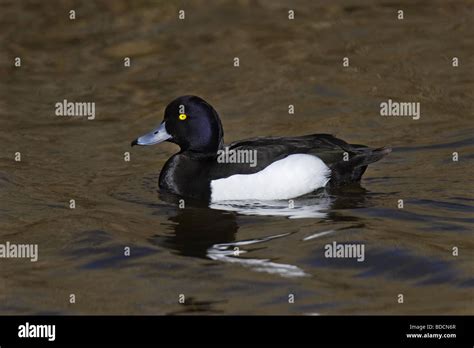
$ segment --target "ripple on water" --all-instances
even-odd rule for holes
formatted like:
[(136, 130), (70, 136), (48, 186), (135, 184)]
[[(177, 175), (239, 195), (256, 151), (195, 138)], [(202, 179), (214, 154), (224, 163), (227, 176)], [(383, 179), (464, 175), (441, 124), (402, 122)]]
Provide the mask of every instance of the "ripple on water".
[(207, 255), (210, 259), (222, 262), (237, 264), (249, 268), (254, 271), (268, 273), (290, 278), (301, 277), (306, 277), (310, 274), (305, 273), (302, 269), (294, 265), (273, 262), (267, 259), (245, 258), (240, 257), (240, 255), (248, 252), (240, 247), (262, 243), (278, 238), (280, 238), (290, 235), (287, 233), (255, 239), (241, 241), (230, 243), (215, 244), (207, 250)]

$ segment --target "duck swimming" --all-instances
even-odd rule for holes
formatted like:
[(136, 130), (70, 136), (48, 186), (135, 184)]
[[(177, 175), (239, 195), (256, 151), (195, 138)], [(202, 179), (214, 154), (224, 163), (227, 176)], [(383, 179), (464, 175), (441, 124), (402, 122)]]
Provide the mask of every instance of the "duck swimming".
[[(160, 174), (159, 185), (161, 190), (184, 197), (206, 200), (212, 202), (231, 200), (272, 200), (296, 198), (324, 187), (336, 187), (359, 182), (368, 165), (379, 160), (392, 151), (389, 147), (371, 148), (361, 145), (350, 144), (329, 134), (315, 134), (292, 137), (261, 137), (243, 140), (224, 145), (223, 136), (223, 129), (219, 116), (213, 107), (200, 97), (188, 95), (173, 100), (165, 109), (164, 119), (156, 129), (134, 140), (131, 145), (152, 145), (166, 141), (174, 143), (180, 147), (180, 151), (172, 156), (165, 164)], [(252, 161), (244, 161), (251, 158), (253, 153), (255, 155)], [(234, 157), (224, 156), (225, 153), (234, 155)]]

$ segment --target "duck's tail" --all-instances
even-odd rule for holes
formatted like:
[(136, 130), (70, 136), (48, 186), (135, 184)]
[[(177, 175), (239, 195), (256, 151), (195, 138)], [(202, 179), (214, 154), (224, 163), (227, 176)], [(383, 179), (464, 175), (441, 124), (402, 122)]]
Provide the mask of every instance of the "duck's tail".
[(354, 166), (360, 167), (361, 166), (365, 166), (374, 162), (378, 161), (390, 153), (393, 150), (389, 147), (382, 147), (380, 148), (373, 149), (367, 148), (364, 149), (366, 150), (361, 153), (357, 154), (348, 161), (349, 162), (353, 161)]
[(331, 186), (338, 186), (360, 181), (362, 176), (367, 168), (368, 165), (377, 161), (389, 154), (393, 150), (389, 147), (384, 147), (373, 149), (364, 146), (356, 145), (351, 145), (354, 151), (347, 161), (340, 161), (334, 164), (332, 168), (332, 176), (330, 182)]

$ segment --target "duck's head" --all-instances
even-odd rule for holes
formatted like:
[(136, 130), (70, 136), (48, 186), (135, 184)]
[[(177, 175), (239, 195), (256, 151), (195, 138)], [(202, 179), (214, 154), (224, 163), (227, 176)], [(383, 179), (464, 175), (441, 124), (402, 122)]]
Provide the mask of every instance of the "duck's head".
[(189, 96), (182, 96), (174, 100), (165, 108), (164, 119), (158, 127), (150, 132), (132, 141), (131, 145), (154, 145), (166, 141), (174, 143), (180, 146), (181, 151), (191, 151), (201, 153), (215, 153), (220, 147), (223, 140), (223, 129), (218, 115), (214, 108), (200, 97), (187, 95)]

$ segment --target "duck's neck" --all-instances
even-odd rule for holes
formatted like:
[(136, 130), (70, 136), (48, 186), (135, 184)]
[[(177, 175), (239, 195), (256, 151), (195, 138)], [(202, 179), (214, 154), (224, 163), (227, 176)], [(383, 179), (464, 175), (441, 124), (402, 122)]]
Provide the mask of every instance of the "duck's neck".
[(222, 137), (219, 142), (215, 144), (209, 144), (208, 146), (195, 148), (181, 148), (180, 154), (184, 155), (191, 158), (206, 158), (215, 157), (218, 155), (218, 151), (223, 149), (224, 147), (224, 141)]

